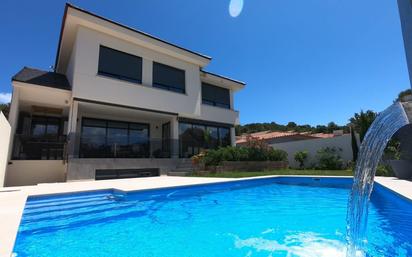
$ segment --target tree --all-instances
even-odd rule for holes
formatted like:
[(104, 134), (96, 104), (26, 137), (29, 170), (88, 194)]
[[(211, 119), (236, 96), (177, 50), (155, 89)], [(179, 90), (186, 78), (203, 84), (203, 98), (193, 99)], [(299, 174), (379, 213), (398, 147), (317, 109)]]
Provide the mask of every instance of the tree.
[(287, 127), (292, 129), (297, 127), (297, 124), (294, 122), (290, 122), (286, 125)]
[(306, 160), (308, 156), (308, 152), (306, 151), (299, 151), (295, 153), (294, 157), (295, 161), (297, 161), (299, 164), (299, 166), (302, 170), (304, 167), (304, 163)]
[(354, 128), (355, 132), (359, 133), (360, 139), (361, 143), (362, 142), (370, 126), (373, 122), (375, 119), (377, 115), (378, 114), (368, 109), (365, 113), (362, 109), (360, 113), (355, 113), (353, 117), (349, 120), (353, 128)]
[(351, 141), (353, 157), (353, 161), (355, 162), (357, 161), (357, 157), (358, 155), (359, 149), (357, 141), (355, 132), (353, 128), (351, 127), (350, 131), (351, 137)]
[(341, 129), (340, 128), (337, 124), (333, 122), (329, 122), (327, 126), (327, 132), (329, 133), (333, 133), (333, 131), (337, 130)]
[(402, 101), (406, 101), (405, 97), (410, 96), (412, 95), (412, 90), (410, 89), (406, 89), (408, 90), (401, 91), (398, 95), (397, 100), (396, 98), (394, 102)]
[(8, 104), (0, 104), (0, 111), (4, 114), (7, 119), (8, 117), (8, 116), (10, 108), (10, 103), (6, 103)]

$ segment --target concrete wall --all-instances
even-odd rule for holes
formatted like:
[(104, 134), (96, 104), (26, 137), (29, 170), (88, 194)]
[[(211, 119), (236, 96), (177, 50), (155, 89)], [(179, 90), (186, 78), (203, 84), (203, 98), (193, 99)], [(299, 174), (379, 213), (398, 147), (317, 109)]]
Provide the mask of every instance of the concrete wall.
[(12, 128), (1, 111), (0, 113), (0, 187), (3, 187), (4, 185), (5, 178), (6, 174), (6, 169), (8, 161), (9, 145), (11, 129)]
[(341, 148), (342, 150), (340, 154), (342, 158), (345, 162), (351, 161), (353, 158), (351, 142), (351, 138), (350, 134), (345, 135), (332, 138), (320, 139), (314, 139), (297, 141), (274, 144), (271, 144), (272, 148), (279, 149), (286, 151), (288, 155), (289, 166), (295, 168), (299, 167), (299, 163), (294, 160), (294, 156), (296, 152), (301, 151), (308, 151), (308, 157), (306, 163), (305, 162), (306, 167), (310, 167), (312, 163), (316, 163), (316, 155), (318, 150), (325, 147), (332, 147)]
[(65, 172), (66, 166), (62, 160), (14, 160), (8, 165), (7, 169), (6, 186), (12, 186), (35, 185), (41, 183), (46, 183), (65, 182)]
[(177, 167), (181, 160), (177, 159), (170, 159), (168, 158), (162, 159), (112, 159), (108, 158), (102, 159), (88, 159), (71, 159), (68, 164), (67, 180), (95, 180), (95, 169), (128, 169), (151, 168), (159, 168), (161, 173), (161, 174), (165, 174), (169, 171)]
[(412, 5), (411, 0), (398, 0), (398, 5), (400, 16), (401, 23), (402, 27), (403, 41), (404, 39), (404, 45), (406, 53), (406, 58), (408, 66), (410, 80), (412, 81)]

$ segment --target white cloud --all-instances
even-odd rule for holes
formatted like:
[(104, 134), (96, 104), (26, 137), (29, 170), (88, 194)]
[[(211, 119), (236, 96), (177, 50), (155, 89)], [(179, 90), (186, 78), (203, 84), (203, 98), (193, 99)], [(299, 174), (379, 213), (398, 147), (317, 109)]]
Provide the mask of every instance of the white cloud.
[(11, 95), (11, 93), (1, 92), (0, 93), (0, 103), (9, 103), (11, 100), (12, 93)]

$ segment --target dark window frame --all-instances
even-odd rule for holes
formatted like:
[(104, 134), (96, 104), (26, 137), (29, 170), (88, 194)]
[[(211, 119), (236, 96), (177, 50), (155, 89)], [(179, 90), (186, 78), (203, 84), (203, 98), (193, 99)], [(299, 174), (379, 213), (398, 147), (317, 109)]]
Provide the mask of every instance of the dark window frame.
[[(32, 138), (45, 139), (55, 139), (57, 140), (61, 135), (62, 137), (63, 127), (63, 123), (62, 125), (63, 120), (61, 117), (51, 116), (37, 115), (33, 115), (31, 118), (30, 131), (30, 135)], [(43, 135), (41, 136), (37, 136), (33, 135), (33, 131), (34, 127), (32, 126), (36, 123), (35, 120), (39, 120), (43, 119), (45, 121), (44, 126), (45, 124), (45, 129)], [(48, 129), (50, 125), (57, 125), (57, 132), (55, 136), (50, 136), (48, 133)], [(57, 121), (57, 124), (49, 121), (51, 121), (52, 120)]]
[[(213, 106), (226, 109), (231, 109), (231, 104), (230, 89), (225, 88), (214, 85), (209, 83), (203, 82), (201, 83), (202, 91), (202, 104)], [(228, 94), (228, 103), (222, 102), (215, 99), (209, 99), (204, 96), (204, 87), (212, 87), (224, 90), (226, 90)]]
[[(127, 124), (127, 128), (128, 144), (130, 144), (130, 131), (133, 130), (137, 130), (132, 128), (131, 129), (131, 125), (141, 125), (146, 126), (148, 132), (147, 135), (147, 139), (149, 146), (148, 152), (150, 156), (151, 149), (150, 148), (150, 138), (151, 134), (150, 123), (136, 122), (123, 121), (106, 119), (92, 118), (86, 117), (82, 117), (81, 126), (79, 150), (79, 156), (81, 156), (81, 158), (110, 158), (110, 156), (92, 157), (84, 157), (82, 152), (83, 136), (84, 120), (92, 120), (101, 122), (105, 122), (105, 126), (91, 125), (86, 125), (87, 127), (91, 127), (104, 128), (105, 130), (105, 145), (108, 145), (108, 135), (109, 137), (108, 130), (111, 128), (115, 128), (115, 127), (108, 126), (110, 122), (117, 123), (123, 123)], [(116, 157), (119, 158), (123, 158), (121, 157)]]
[[(182, 94), (186, 94), (186, 72), (184, 69), (180, 69), (169, 65), (153, 61), (152, 72), (152, 86), (155, 88), (157, 88), (173, 92)], [(183, 72), (183, 88), (172, 85), (168, 85), (161, 83), (156, 82), (155, 78), (155, 74), (154, 70), (156, 65), (162, 66), (168, 68), (172, 70), (175, 70), (179, 72)]]
[[(216, 149), (223, 146), (230, 146), (231, 144), (231, 133), (230, 126), (219, 126), (215, 125), (203, 124), (199, 122), (188, 122), (184, 121), (186, 122), (179, 122), (178, 126), (179, 134), (179, 154), (180, 158), (186, 157), (183, 153), (183, 144), (188, 142), (186, 142), (182, 141), (181, 137), (181, 133), (180, 126), (182, 124), (188, 125), (188, 129), (189, 129), (193, 130), (195, 126), (203, 126), (205, 130), (203, 131), (207, 131), (210, 128), (216, 128), (217, 130), (217, 144), (215, 148), (213, 149)], [(227, 142), (227, 145), (223, 145), (223, 139), (220, 134), (221, 130), (222, 129), (226, 129), (228, 130), (229, 142)], [(188, 154), (190, 155), (194, 155), (196, 151), (195, 147), (196, 148), (203, 148), (197, 144), (199, 143), (194, 141), (191, 145), (187, 145), (188, 147), (192, 147), (192, 152)], [(210, 149), (212, 148), (208, 148), (206, 149)], [(205, 146), (202, 147), (206, 147), (206, 144)]]
[[(101, 76), (118, 79), (120, 80), (138, 84), (142, 84), (143, 70), (143, 58), (139, 56), (108, 47), (103, 45), (99, 45), (99, 50), (98, 69), (97, 74)], [(102, 71), (100, 66), (101, 58), (101, 49), (103, 48), (129, 56), (138, 59), (140, 62), (140, 78), (135, 79), (130, 77), (118, 74), (111, 73), (106, 71)]]

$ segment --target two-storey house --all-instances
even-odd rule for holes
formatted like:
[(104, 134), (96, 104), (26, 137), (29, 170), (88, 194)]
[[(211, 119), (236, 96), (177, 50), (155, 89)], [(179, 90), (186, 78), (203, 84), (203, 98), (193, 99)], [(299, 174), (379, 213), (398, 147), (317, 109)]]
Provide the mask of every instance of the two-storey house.
[(244, 83), (203, 70), (212, 58), (170, 43), (148, 34), (120, 24), (74, 6), (67, 4), (65, 9), (55, 63), (54, 71), (44, 71), (25, 67), (12, 78), (13, 92), (9, 118), (12, 129), (11, 148), (6, 178), (6, 185), (18, 185), (73, 180), (114, 178), (145, 176), (177, 170), (190, 166), (190, 157), (206, 149), (235, 144), (234, 125), (238, 123), (239, 113), (233, 109), (234, 93), (244, 87)]

